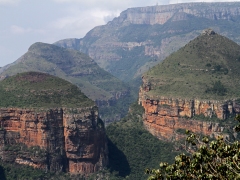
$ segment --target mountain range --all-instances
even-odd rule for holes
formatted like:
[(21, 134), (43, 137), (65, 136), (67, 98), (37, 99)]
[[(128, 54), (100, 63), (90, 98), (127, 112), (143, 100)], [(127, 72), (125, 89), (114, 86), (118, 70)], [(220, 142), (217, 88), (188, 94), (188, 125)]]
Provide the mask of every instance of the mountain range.
[[(69, 39), (61, 40), (53, 44), (36, 43), (29, 47), (29, 51), (13, 63), (0, 69), (0, 89), (1, 93), (0, 124), (0, 141), (6, 162), (26, 163), (42, 169), (46, 168), (54, 173), (64, 171), (72, 174), (92, 174), (92, 179), (147, 179), (143, 169), (147, 167), (154, 168), (159, 167), (159, 161), (172, 162), (175, 154), (184, 151), (180, 143), (184, 141), (186, 129), (214, 138), (220, 134), (230, 141), (240, 137), (232, 130), (236, 123), (233, 119), (235, 115), (240, 113), (239, 69), (240, 57), (239, 35), (240, 25), (240, 2), (235, 2), (227, 3), (190, 3), (127, 9), (116, 18), (103, 26), (95, 27), (83, 39)], [(118, 122), (110, 122), (106, 128), (106, 139), (104, 124), (99, 117), (93, 101), (100, 106), (100, 112), (112, 121), (122, 116), (122, 112), (128, 110), (128, 114)], [(138, 102), (129, 107), (130, 103), (139, 92)], [(135, 91), (129, 86), (126, 81), (135, 86)], [(142, 84), (136, 91), (136, 85), (140, 84), (139, 78)], [(47, 149), (48, 157), (44, 153), (43, 149)], [(6, 172), (8, 168), (2, 170), (0, 165), (0, 171)], [(27, 71), (38, 71), (34, 72), (21, 73)], [(68, 81), (54, 77), (58, 76)], [(61, 106), (61, 109), (51, 107)], [(102, 169), (108, 165), (108, 169)]]
[(135, 78), (139, 77), (150, 68), (157, 64), (173, 52), (177, 50), (199, 35), (200, 35), (203, 29), (210, 28), (216, 32), (225, 36), (240, 44), (240, 37), (238, 32), (240, 31), (240, 2), (200, 3), (184, 3), (167, 5), (131, 8), (124, 11), (117, 17), (105, 25), (96, 27), (87, 33), (85, 37), (78, 39), (74, 38), (61, 40), (55, 43), (56, 45), (67, 48), (78, 50), (87, 54), (92, 58), (104, 69), (120, 79), (124, 81), (130, 81)]

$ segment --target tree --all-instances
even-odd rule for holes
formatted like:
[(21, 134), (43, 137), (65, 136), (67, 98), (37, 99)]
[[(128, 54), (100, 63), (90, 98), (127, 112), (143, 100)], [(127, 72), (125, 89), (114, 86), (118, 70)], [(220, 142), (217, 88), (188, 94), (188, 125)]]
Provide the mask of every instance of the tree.
[[(210, 180), (218, 179), (222, 180), (229, 179), (240, 179), (240, 142), (236, 141), (232, 143), (224, 140), (223, 136), (220, 136), (215, 140), (210, 141), (208, 137), (201, 138), (197, 135), (187, 130), (186, 131), (187, 136), (186, 140), (187, 144), (185, 148), (190, 155), (186, 155), (183, 153), (175, 157), (175, 163), (170, 165), (161, 161), (159, 169), (146, 169), (146, 173), (150, 175), (148, 180), (158, 180), (167, 179), (171, 180), (178, 179), (212, 179)], [(235, 128), (235, 131), (240, 132), (240, 115), (235, 118), (239, 123)]]

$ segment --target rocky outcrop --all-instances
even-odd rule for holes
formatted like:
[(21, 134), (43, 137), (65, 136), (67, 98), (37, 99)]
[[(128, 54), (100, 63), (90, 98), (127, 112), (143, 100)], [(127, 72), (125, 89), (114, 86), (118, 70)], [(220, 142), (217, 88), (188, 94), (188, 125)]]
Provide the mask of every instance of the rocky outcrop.
[(173, 4), (169, 5), (153, 6), (137, 8), (131, 8), (121, 13), (119, 18), (116, 18), (117, 23), (122, 23), (122, 22), (134, 24), (148, 24), (152, 25), (157, 24), (163, 24), (170, 20), (174, 21), (187, 20), (190, 16), (194, 16), (202, 18), (205, 18), (213, 20), (222, 20), (220, 19), (228, 20), (232, 20), (233, 16), (240, 16), (240, 6), (231, 6), (234, 4), (223, 3), (219, 3), (213, 8), (214, 4), (206, 3), (184, 3), (182, 4)]
[(0, 108), (0, 156), (3, 161), (8, 162), (28, 165), (36, 168), (40, 168), (47, 171), (60, 172), (69, 172), (75, 174), (87, 174), (96, 172), (108, 164), (106, 141), (104, 126), (98, 116), (98, 111), (96, 107), (89, 107), (87, 108), (78, 108), (74, 109), (70, 108), (45, 110), (37, 109), (4, 108)]
[[(224, 121), (228, 116), (239, 112), (239, 106), (235, 100), (230, 100), (222, 101), (191, 99), (171, 98), (156, 96), (150, 96), (147, 92), (151, 91), (151, 85), (145, 82), (140, 88), (139, 97), (139, 103), (144, 107), (145, 111), (143, 118), (143, 122), (147, 130), (155, 136), (163, 140), (177, 140), (183, 137), (182, 133), (178, 133), (179, 131), (188, 129), (196, 133), (200, 133), (211, 136), (215, 136), (223, 132), (226, 127), (221, 125), (221, 121)], [(219, 119), (219, 122), (206, 120), (204, 117), (212, 118), (215, 117)]]

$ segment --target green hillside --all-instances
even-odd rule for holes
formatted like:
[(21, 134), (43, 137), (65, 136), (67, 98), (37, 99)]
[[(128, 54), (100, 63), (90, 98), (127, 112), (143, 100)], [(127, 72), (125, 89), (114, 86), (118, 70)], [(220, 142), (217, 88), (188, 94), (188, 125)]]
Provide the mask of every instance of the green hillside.
[(59, 47), (54, 45), (43, 43), (38, 42), (30, 46), (28, 52), (26, 53), (15, 62), (0, 69), (0, 80), (4, 77), (12, 76), (18, 73), (33, 71), (47, 73), (59, 77), (68, 81), (78, 86), (85, 95), (91, 99), (96, 102), (99, 107), (99, 112), (102, 119), (107, 123), (114, 121), (119, 119), (127, 114), (128, 108), (131, 103), (136, 100), (136, 95), (132, 93), (133, 91), (129, 86), (98, 66), (90, 57), (85, 54), (75, 50), (67, 49)]
[(119, 80), (113, 76), (109, 73), (99, 67), (91, 58), (84, 54), (74, 50), (70, 50), (53, 45), (44, 43), (36, 43), (29, 47), (28, 52), (18, 59), (14, 64), (3, 71), (0, 75), (3, 76), (9, 76), (14, 75), (18, 73), (30, 71), (34, 71), (43, 72), (57, 76), (67, 80), (79, 86), (86, 95), (93, 100), (108, 100), (114, 97), (116, 93), (128, 91), (128, 87)]
[(67, 81), (57, 77), (48, 74), (36, 72), (28, 72), (26, 73), (21, 73), (11, 77), (7, 78), (0, 82), (0, 107), (8, 107), (31, 108), (44, 108), (69, 107), (73, 108), (94, 106), (94, 102), (88, 98), (82, 93), (78, 87), (72, 84)]
[(222, 100), (236, 98), (240, 97), (240, 81), (239, 83), (240, 75), (240, 46), (225, 37), (214, 33), (209, 30), (208, 33), (204, 33), (193, 40), (176, 52), (172, 54), (163, 61), (144, 74), (144, 78), (151, 84), (151, 91), (147, 94), (151, 95), (155, 95), (171, 97), (192, 98)]

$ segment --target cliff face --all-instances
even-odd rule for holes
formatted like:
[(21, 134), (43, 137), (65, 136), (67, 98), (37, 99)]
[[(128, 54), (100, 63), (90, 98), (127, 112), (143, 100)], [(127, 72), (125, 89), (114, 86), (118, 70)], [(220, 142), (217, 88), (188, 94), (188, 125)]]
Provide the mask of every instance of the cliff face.
[(135, 24), (148, 24), (152, 25), (157, 24), (164, 24), (169, 20), (174, 21), (187, 20), (191, 16), (193, 16), (215, 20), (222, 20), (220, 19), (228, 20), (232, 20), (234, 16), (240, 16), (240, 7), (236, 6), (235, 7), (230, 4), (224, 3), (219, 3), (215, 7), (214, 4), (206, 3), (185, 3), (183, 4), (173, 4), (169, 5), (145, 7), (137, 8), (132, 8), (125, 11), (121, 13), (119, 18), (115, 21), (121, 22), (125, 22)]
[(95, 172), (108, 164), (105, 131), (103, 125), (99, 121), (97, 107), (88, 107), (90, 108), (64, 109), (49, 109), (48, 111), (32, 109), (8, 108), (0, 108), (0, 156), (3, 161), (23, 164), (55, 172), (67, 172), (79, 174), (87, 174)]
[[(228, 117), (236, 113), (240, 113), (239, 105), (237, 104), (235, 100), (228, 100), (224, 101), (210, 100), (188, 99), (162, 97), (155, 95), (152, 96), (147, 93), (151, 90), (151, 86), (143, 77), (143, 84), (140, 88), (139, 95), (139, 103), (144, 107), (145, 111), (143, 118), (143, 122), (147, 130), (152, 134), (162, 140), (168, 140), (168, 141), (181, 139), (185, 136), (181, 133), (179, 133), (179, 130), (190, 130), (196, 133), (201, 133), (213, 137), (223, 132), (226, 128), (229, 129), (229, 126), (221, 125), (221, 121), (223, 121)], [(220, 120), (218, 122), (210, 121), (206, 121), (205, 117), (211, 118), (215, 116)], [(195, 117), (203, 114), (204, 117), (198, 118)], [(229, 138), (229, 134), (225, 134), (226, 137)]]
[(222, 34), (239, 43), (239, 28), (240, 6), (239, 2), (227, 2), (223, 3), (190, 3), (143, 7), (131, 8), (124, 11), (117, 17), (103, 26), (96, 27), (87, 33), (85, 37), (81, 39), (68, 39), (59, 41), (54, 44), (63, 47), (73, 49), (86, 53), (98, 63), (98, 65), (124, 81), (129, 81), (134, 78), (139, 77), (150, 68), (157, 64), (173, 52), (177, 50), (199, 35), (202, 30), (210, 27), (219, 33)]

